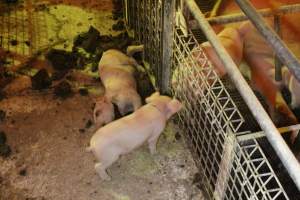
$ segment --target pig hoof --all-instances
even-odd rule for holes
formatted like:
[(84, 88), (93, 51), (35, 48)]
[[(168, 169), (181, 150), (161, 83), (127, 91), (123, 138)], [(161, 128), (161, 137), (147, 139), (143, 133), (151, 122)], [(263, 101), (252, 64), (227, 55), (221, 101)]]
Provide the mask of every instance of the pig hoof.
[(95, 165), (95, 169), (97, 173), (100, 177), (102, 180), (110, 181), (111, 179), (111, 177), (107, 174), (106, 169), (100, 164), (102, 163), (96, 163)]

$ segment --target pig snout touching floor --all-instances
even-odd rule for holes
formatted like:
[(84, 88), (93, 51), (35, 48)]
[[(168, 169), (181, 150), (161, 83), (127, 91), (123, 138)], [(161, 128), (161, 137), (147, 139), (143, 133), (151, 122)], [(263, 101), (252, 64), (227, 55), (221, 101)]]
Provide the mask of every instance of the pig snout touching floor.
[(156, 152), (156, 144), (159, 137), (165, 127), (167, 120), (174, 114), (180, 110), (182, 106), (179, 101), (166, 96), (162, 96), (157, 92), (146, 98), (146, 104), (133, 113), (115, 121), (97, 130), (90, 140), (90, 146), (86, 150), (93, 152), (99, 162), (95, 164), (95, 169), (99, 176), (104, 180), (110, 180), (110, 177), (105, 170), (110, 166), (122, 155), (126, 154), (139, 147), (145, 142), (148, 142), (150, 153), (153, 154)]
[(136, 81), (134, 77), (136, 70), (134, 66), (138, 66), (136, 62), (133, 58), (129, 57), (121, 52), (117, 50), (109, 50), (104, 52), (102, 57), (99, 63), (99, 71), (101, 80), (105, 88), (106, 95), (111, 99), (112, 103), (116, 104), (120, 113), (123, 116), (128, 113), (132, 112), (138, 109), (142, 104), (141, 97), (137, 92), (137, 88)]
[(97, 128), (109, 123), (109, 122), (113, 121), (115, 117), (113, 104), (111, 102), (109, 98), (105, 96), (101, 96), (103, 97), (98, 97), (96, 100), (95, 107), (93, 112), (93, 116), (94, 122)]
[(114, 102), (116, 104), (121, 115), (123, 116), (129, 113), (133, 112), (138, 109), (142, 105), (140, 96), (139, 95), (135, 90), (129, 90), (127, 91), (121, 92), (116, 95), (112, 97), (112, 102)]

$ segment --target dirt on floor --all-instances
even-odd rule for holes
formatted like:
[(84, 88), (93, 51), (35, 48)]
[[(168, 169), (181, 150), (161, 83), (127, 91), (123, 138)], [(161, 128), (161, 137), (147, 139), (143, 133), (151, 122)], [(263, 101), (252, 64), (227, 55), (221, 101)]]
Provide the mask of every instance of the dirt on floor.
[(0, 109), (5, 110), (6, 117), (0, 128), (6, 133), (8, 143), (12, 151), (11, 155), (7, 158), (0, 158), (0, 200), (7, 200), (38, 200), (42, 199), (53, 200), (72, 200), (99, 199), (104, 200), (123, 199), (138, 200), (142, 199), (171, 200), (184, 200), (199, 199), (201, 195), (199, 191), (192, 183), (196, 170), (189, 152), (178, 135), (176, 128), (171, 122), (159, 140), (157, 155), (151, 156), (146, 146), (130, 154), (124, 156), (108, 170), (113, 178), (110, 182), (102, 182), (94, 170), (94, 158), (92, 154), (85, 152), (85, 148), (96, 129), (90, 122), (92, 115), (93, 101), (92, 97), (76, 94), (72, 97), (65, 100), (54, 99), (52, 94), (46, 94), (35, 94), (12, 97), (1, 102)]

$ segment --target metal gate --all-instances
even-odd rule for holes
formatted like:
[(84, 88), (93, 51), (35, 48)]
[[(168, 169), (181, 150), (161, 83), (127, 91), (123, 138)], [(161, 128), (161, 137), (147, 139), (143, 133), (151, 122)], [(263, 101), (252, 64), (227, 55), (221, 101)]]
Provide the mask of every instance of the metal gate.
[[(172, 46), (173, 22), (172, 17), (174, 13), (174, 7), (175, 3), (171, 0), (166, 1), (158, 0), (141, 0), (137, 1), (131, 0), (125, 0), (126, 10), (126, 15), (127, 23), (130, 28), (134, 30), (135, 37), (140, 43), (144, 45), (145, 50), (144, 56), (144, 60), (147, 66), (149, 71), (156, 77), (155, 82), (155, 86), (160, 87), (165, 93), (168, 87), (168, 79), (164, 78), (170, 76), (170, 68), (161, 67), (166, 65), (170, 66), (172, 54)], [(164, 49), (170, 49), (166, 51), (161, 51)]]
[[(227, 81), (220, 79), (199, 45), (193, 33), (189, 31), (187, 36), (174, 24), (177, 2), (158, 0), (143, 0), (137, 1), (127, 0), (125, 5), (127, 10), (127, 24), (134, 30), (136, 38), (145, 45), (145, 60), (153, 71), (159, 87), (162, 91), (171, 89), (173, 95), (184, 102), (184, 110), (178, 114), (178, 124), (183, 131), (187, 142), (190, 148), (201, 175), (201, 186), (208, 199), (226, 199), (230, 200), (241, 199), (255, 199), (259, 200), (264, 199), (272, 200), (287, 199), (295, 199), (286, 191), (293, 187), (295, 193), (299, 192), (293, 182), (292, 186), (282, 184), (270, 163), (269, 153), (265, 150), (264, 145), (274, 146), (273, 155), (278, 148), (270, 138), (270, 130), (263, 127), (264, 132), (255, 133), (247, 128), (251, 120), (244, 121), (245, 115), (251, 115), (246, 99), (241, 106), (237, 99), (241, 99), (243, 95), (239, 89), (234, 94), (228, 86)], [(285, 151), (287, 147), (283, 145), (281, 149), (286, 153), (286, 160), (279, 156), (297, 185), (300, 174), (294, 174), (300, 169), (294, 169), (300, 164), (293, 162), (296, 160), (289, 150)], [(196, 15), (192, 5), (196, 5), (193, 0), (186, 0), (190, 12)], [(259, 122), (252, 116), (251, 118), (257, 126)], [(247, 83), (243, 78), (238, 76), (242, 82)], [(170, 61), (164, 61), (170, 54)], [(254, 100), (258, 102), (257, 98), (251, 93)], [(284, 141), (279, 135), (280, 144)], [(169, 16), (166, 22), (166, 12)], [(165, 26), (169, 23), (173, 26)], [(247, 113), (244, 107), (248, 107)], [(284, 163), (287, 159), (289, 163)], [(291, 163), (296, 165), (291, 167)], [(267, 117), (266, 121), (271, 120)]]

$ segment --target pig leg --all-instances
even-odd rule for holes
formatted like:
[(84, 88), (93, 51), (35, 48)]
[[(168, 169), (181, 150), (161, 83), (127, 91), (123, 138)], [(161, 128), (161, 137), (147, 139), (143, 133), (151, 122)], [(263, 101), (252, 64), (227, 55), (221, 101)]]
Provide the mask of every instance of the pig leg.
[(100, 177), (101, 179), (109, 181), (110, 179), (111, 181), (111, 177), (107, 174), (106, 169), (114, 163), (119, 158), (119, 154), (114, 153), (110, 154), (108, 153), (101, 157), (103, 158), (99, 159), (100, 163), (96, 163), (95, 165), (95, 169), (97, 173)]
[(151, 155), (153, 155), (157, 152), (156, 147), (157, 141), (159, 137), (159, 135), (152, 137), (148, 140), (148, 144)]
[(97, 173), (100, 177), (101, 179), (109, 181), (110, 179), (111, 181), (111, 177), (107, 174), (106, 169), (101, 163), (96, 163), (95, 165), (95, 169)]

